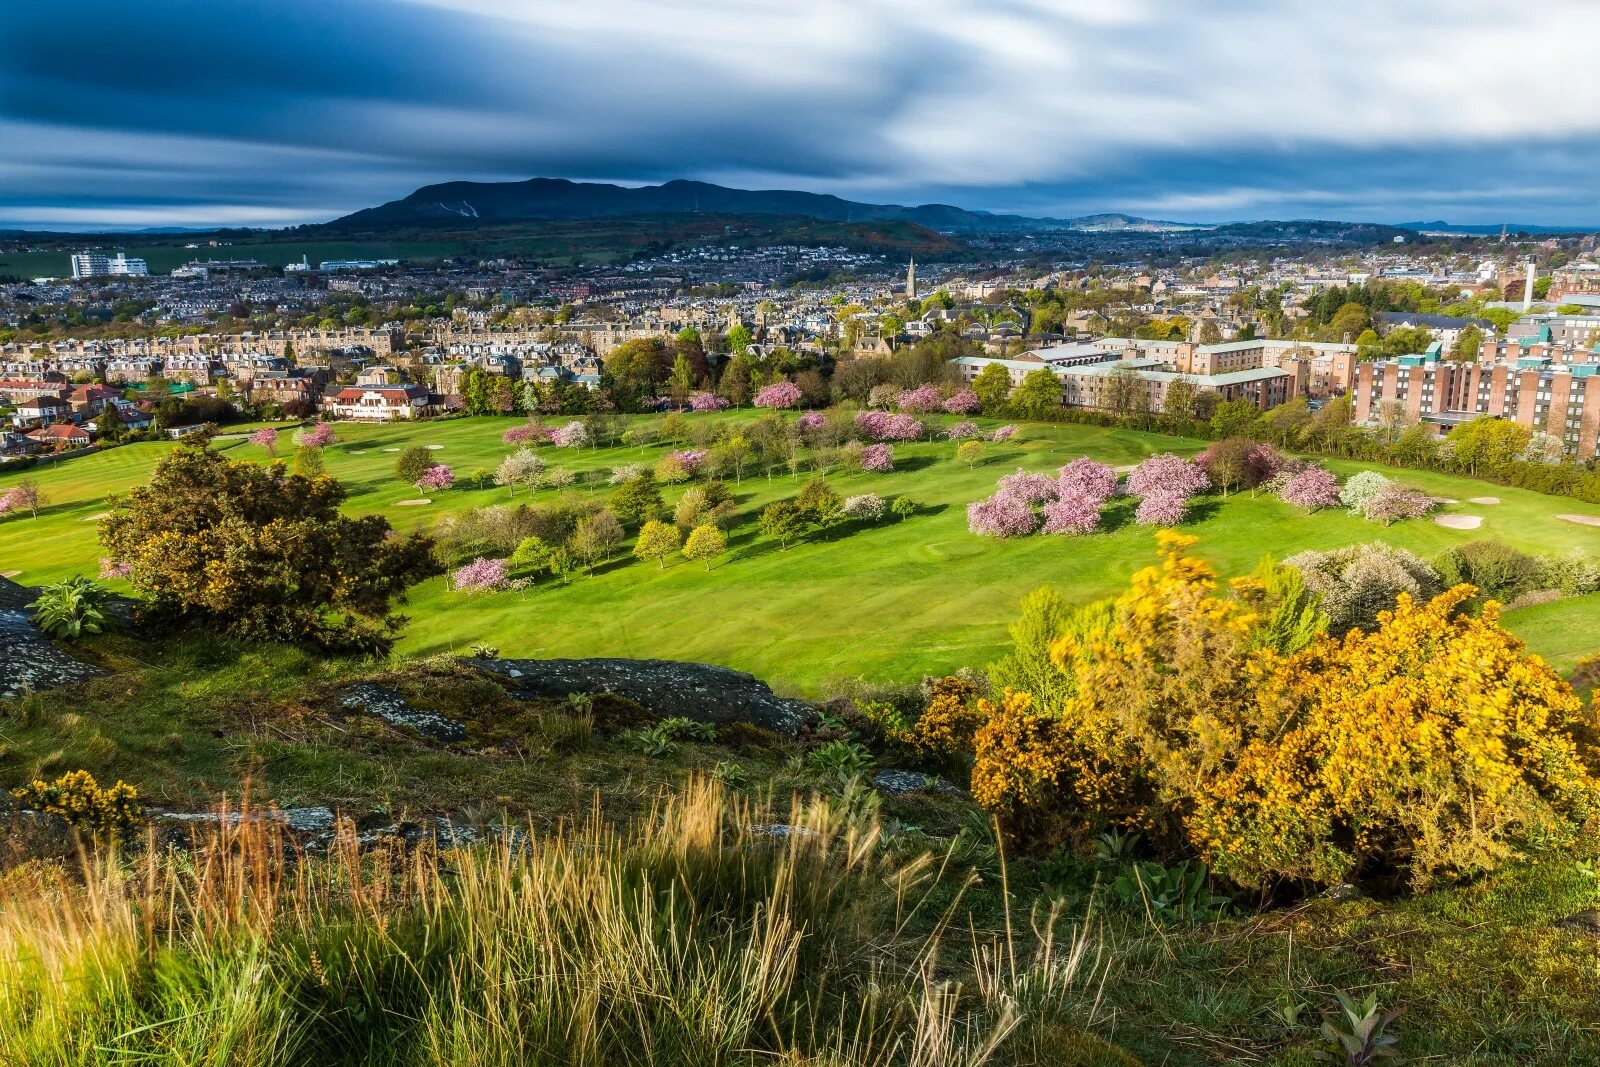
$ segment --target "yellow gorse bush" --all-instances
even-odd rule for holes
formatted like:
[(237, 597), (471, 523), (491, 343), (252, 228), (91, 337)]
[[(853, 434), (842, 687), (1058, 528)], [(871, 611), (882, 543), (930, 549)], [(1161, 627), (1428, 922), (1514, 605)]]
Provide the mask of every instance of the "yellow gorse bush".
[(1139, 830), (1173, 854), (1199, 855), (1219, 873), (1248, 886), (1286, 878), (1325, 884), (1364, 874), (1406, 872), (1414, 884), (1486, 870), (1530, 848), (1570, 842), (1600, 808), (1595, 715), (1553, 671), (1500, 626), (1497, 605), (1474, 617), (1460, 610), (1475, 590), (1463, 585), (1421, 605), (1403, 597), (1372, 634), (1354, 631), (1341, 640), (1317, 635), (1305, 649), (1286, 655), (1255, 639), (1263, 616), (1258, 586), (1222, 590), (1210, 565), (1187, 554), (1195, 539), (1164, 531), (1159, 540), (1160, 563), (1138, 572), (1094, 627), (1051, 644), (1051, 660), (1074, 684), (1059, 713), (1039, 713), (1024, 693), (975, 707), (984, 721), (973, 737), (973, 796), (1038, 845), (1110, 825)]
[(26, 786), (12, 791), (12, 796), (27, 808), (60, 817), (75, 828), (96, 836), (117, 838), (124, 836), (142, 820), (143, 814), (136, 789), (121, 781), (103, 789), (88, 771), (79, 770), (65, 774), (52, 783), (37, 779)]

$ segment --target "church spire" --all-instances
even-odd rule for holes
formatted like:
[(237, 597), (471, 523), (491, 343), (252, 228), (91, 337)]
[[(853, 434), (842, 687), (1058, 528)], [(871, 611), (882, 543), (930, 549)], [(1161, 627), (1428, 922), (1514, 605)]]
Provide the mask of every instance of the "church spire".
[(915, 262), (914, 257), (911, 257), (908, 267), (905, 286), (905, 297), (908, 301), (916, 299), (916, 283)]

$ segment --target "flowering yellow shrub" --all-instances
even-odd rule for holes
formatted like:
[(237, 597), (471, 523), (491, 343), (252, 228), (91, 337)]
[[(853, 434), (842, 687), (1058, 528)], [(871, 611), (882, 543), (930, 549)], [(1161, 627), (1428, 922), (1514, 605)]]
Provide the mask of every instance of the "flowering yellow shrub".
[(1422, 605), (1403, 598), (1372, 634), (1354, 633), (1339, 641), (1317, 633), (1301, 651), (1285, 654), (1259, 636), (1272, 607), (1254, 587), (1220, 591), (1213, 568), (1186, 554), (1195, 539), (1165, 532), (1160, 539), (1161, 564), (1140, 571), (1094, 627), (1052, 643), (1051, 660), (1074, 681), (1059, 714), (1039, 713), (1025, 694), (1008, 694), (998, 707), (981, 701), (977, 710), (987, 720), (974, 738), (973, 795), (1023, 835), (1091, 830), (1107, 824), (1134, 830), (1173, 854), (1200, 855), (1219, 873), (1248, 886), (1284, 878), (1326, 883), (1387, 870), (1408, 872), (1413, 882), (1489, 869), (1530, 845), (1570, 841), (1600, 808), (1596, 717), (1563, 681), (1500, 626), (1494, 604), (1473, 618), (1458, 610), (1475, 592), (1465, 585)]
[(1596, 778), (1597, 719), (1561, 678), (1499, 625), (1499, 607), (1491, 602), (1477, 618), (1457, 610), (1476, 592), (1463, 584), (1422, 605), (1403, 595), (1372, 634), (1353, 633), (1341, 641), (1326, 639), (1273, 665), (1256, 690), (1260, 721), (1275, 727), (1248, 740), (1235, 762), (1196, 795), (1189, 823), (1192, 840), (1218, 871), (1250, 884), (1278, 875), (1329, 883), (1357, 871), (1406, 870), (1414, 884), (1492, 869), (1530, 844), (1567, 844), (1600, 809), (1600, 782)]
[(120, 781), (108, 788), (101, 788), (93, 776), (85, 770), (66, 773), (51, 784), (37, 779), (27, 786), (12, 791), (12, 796), (28, 808), (61, 817), (70, 825), (98, 836), (121, 837), (136, 826), (143, 816), (134, 788)]
[(944, 756), (971, 749), (974, 734), (986, 717), (981, 710), (972, 706), (976, 691), (972, 683), (958, 676), (951, 676), (934, 682), (927, 707), (911, 730), (910, 740), (921, 752), (936, 756)]

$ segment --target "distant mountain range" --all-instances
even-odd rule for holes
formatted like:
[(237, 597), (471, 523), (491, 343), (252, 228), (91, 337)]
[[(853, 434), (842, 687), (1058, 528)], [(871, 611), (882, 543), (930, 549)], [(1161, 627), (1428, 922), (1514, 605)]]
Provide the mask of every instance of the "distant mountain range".
[(562, 179), (536, 178), (525, 181), (496, 183), (460, 181), (424, 186), (402, 199), (347, 215), (326, 225), (333, 229), (355, 229), (448, 223), (452, 225), (685, 214), (771, 215), (845, 222), (906, 221), (935, 230), (976, 234), (1058, 230), (1104, 233), (1181, 231), (1203, 227), (1118, 214), (1100, 214), (1068, 219), (1038, 218), (973, 211), (939, 203), (914, 206), (868, 204), (825, 194), (783, 190), (740, 190), (697, 181), (675, 180), (660, 185), (631, 188), (611, 184), (578, 182)]
[(1595, 227), (1534, 225), (1530, 224), (1499, 224), (1469, 225), (1451, 224), (1442, 220), (1429, 222), (1399, 223), (1400, 227), (1421, 232), (1469, 235), (1475, 236), (1496, 235), (1504, 231), (1512, 235), (1520, 233), (1533, 234), (1552, 234), (1592, 232)]

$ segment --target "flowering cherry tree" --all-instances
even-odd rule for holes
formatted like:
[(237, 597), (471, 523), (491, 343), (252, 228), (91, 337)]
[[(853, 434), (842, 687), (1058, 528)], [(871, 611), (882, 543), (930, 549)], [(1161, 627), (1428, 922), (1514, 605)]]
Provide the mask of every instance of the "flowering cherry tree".
[(902, 392), (898, 399), (898, 405), (902, 411), (921, 414), (937, 412), (943, 409), (943, 398), (938, 388), (930, 384)]
[(1309, 512), (1338, 505), (1340, 488), (1337, 477), (1325, 468), (1318, 465), (1312, 465), (1289, 477), (1279, 490), (1279, 496), (1285, 502), (1302, 508)]
[(330, 423), (320, 422), (310, 429), (302, 431), (297, 437), (297, 443), (301, 445), (318, 448), (325, 447), (335, 442), (336, 438), (335, 430)]
[(504, 588), (508, 577), (507, 561), (502, 559), (490, 559), (479, 557), (455, 571), (452, 577), (452, 583), (455, 589), (469, 594), (491, 592)]
[(502, 436), (502, 442), (509, 445), (525, 445), (549, 442), (551, 434), (549, 430), (531, 423), (527, 423), (507, 430)]
[(989, 440), (996, 443), (1008, 440), (1017, 433), (1017, 427), (1013, 425), (1005, 425), (994, 430), (989, 436)]
[(872, 493), (849, 497), (843, 502), (842, 511), (847, 517), (864, 521), (876, 521), (882, 518), (886, 510), (886, 503), (880, 495)]
[(1169, 452), (1149, 457), (1138, 465), (1128, 476), (1128, 491), (1134, 496), (1167, 495), (1185, 499), (1210, 487), (1210, 481), (1202, 468), (1190, 461)]
[(1101, 518), (1100, 510), (1103, 501), (1080, 490), (1075, 489), (1044, 505), (1042, 532), (1046, 534), (1084, 534), (1094, 532), (1099, 526)]
[(821, 428), (826, 423), (826, 418), (820, 412), (810, 411), (801, 415), (797, 421), (797, 428), (803, 432), (812, 432)]
[(701, 391), (691, 394), (689, 398), (689, 406), (692, 411), (705, 413), (718, 411), (728, 407), (730, 403), (726, 398), (720, 397), (713, 393)]
[(262, 448), (270, 455), (276, 456), (279, 435), (277, 429), (266, 427), (253, 432), (247, 439), (249, 443)]
[(1013, 497), (1030, 505), (1041, 504), (1056, 498), (1057, 494), (1056, 480), (1043, 473), (1029, 472), (1019, 467), (1014, 474), (1000, 478), (998, 485), (999, 494)]
[(441, 490), (448, 489), (456, 482), (454, 471), (448, 465), (440, 464), (435, 464), (426, 469), (416, 483), (417, 488), (423, 490)]
[(856, 426), (871, 439), (877, 441), (910, 441), (919, 439), (926, 430), (921, 421), (910, 415), (874, 411), (862, 411), (856, 415)]
[(1080, 496), (1086, 501), (1092, 501), (1097, 508), (1116, 493), (1117, 476), (1113, 468), (1106, 464), (1100, 463), (1085, 457), (1073, 461), (1060, 469), (1057, 481), (1057, 494), (1063, 499)]
[(1406, 486), (1391, 484), (1363, 503), (1362, 514), (1367, 520), (1379, 522), (1386, 526), (1394, 522), (1420, 517), (1429, 513), (1437, 505), (1431, 496)]
[(1156, 491), (1148, 494), (1143, 497), (1135, 512), (1135, 521), (1142, 525), (1171, 526), (1180, 524), (1187, 515), (1188, 497), (1171, 491)]
[(860, 453), (860, 460), (862, 469), (869, 472), (878, 473), (887, 473), (893, 471), (893, 449), (891, 445), (884, 443), (865, 446)]
[(775, 409), (792, 409), (798, 406), (802, 399), (802, 393), (799, 387), (790, 381), (784, 380), (764, 387), (754, 397), (753, 404), (757, 407)]
[(951, 414), (963, 414), (968, 415), (977, 413), (981, 407), (981, 401), (973, 389), (966, 387), (954, 393), (944, 401), (943, 410)]
[(981, 431), (975, 423), (968, 421), (960, 421), (948, 427), (944, 435), (951, 440), (962, 440), (974, 438), (980, 435)]
[(967, 513), (970, 532), (977, 535), (1001, 538), (1024, 536), (1032, 533), (1038, 528), (1039, 520), (1032, 505), (1026, 500), (1002, 491), (988, 498), (968, 505)]
[(589, 444), (590, 440), (589, 434), (582, 422), (574, 420), (568, 423), (556, 431), (552, 437), (553, 443), (559, 447), (567, 447), (582, 448)]

